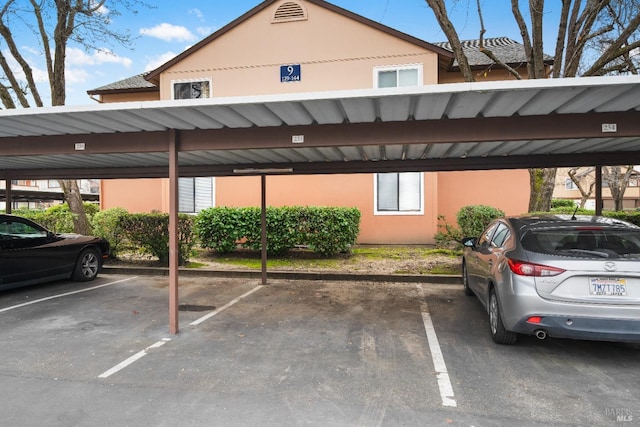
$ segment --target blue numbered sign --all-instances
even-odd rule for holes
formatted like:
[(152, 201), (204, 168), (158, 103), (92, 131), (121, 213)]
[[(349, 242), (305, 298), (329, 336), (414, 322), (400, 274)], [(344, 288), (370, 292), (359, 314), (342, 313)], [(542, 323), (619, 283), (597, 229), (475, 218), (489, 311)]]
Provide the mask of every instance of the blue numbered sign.
[(296, 82), (301, 81), (301, 64), (293, 64), (291, 65), (282, 65), (280, 68), (281, 83), (292, 82)]

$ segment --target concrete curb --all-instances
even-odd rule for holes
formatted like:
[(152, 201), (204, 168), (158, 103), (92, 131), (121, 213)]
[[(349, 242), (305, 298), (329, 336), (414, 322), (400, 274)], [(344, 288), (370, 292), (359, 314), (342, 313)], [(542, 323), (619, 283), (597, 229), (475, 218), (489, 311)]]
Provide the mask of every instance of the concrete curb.
[[(452, 275), (392, 275), (370, 274), (337, 273), (333, 272), (321, 273), (317, 272), (279, 271), (267, 271), (267, 277), (273, 279), (296, 280), (315, 280), (393, 282), (412, 283), (426, 283), (449, 284), (453, 285), (462, 284), (462, 276)], [(244, 278), (258, 279), (262, 277), (260, 271), (237, 270), (221, 270), (191, 269), (179, 268), (179, 274), (184, 277)], [(151, 276), (169, 276), (169, 268), (152, 267), (107, 266), (102, 269), (103, 274)]]

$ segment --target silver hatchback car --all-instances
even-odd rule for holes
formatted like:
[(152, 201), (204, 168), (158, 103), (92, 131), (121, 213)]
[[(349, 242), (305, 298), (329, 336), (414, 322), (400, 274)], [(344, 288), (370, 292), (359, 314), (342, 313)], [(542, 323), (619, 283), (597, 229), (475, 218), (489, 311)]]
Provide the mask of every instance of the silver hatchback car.
[(491, 336), (497, 344), (512, 344), (516, 342), (518, 334), (534, 335), (540, 339), (551, 337), (593, 340), (640, 342), (640, 227), (607, 217), (550, 215), (512, 217), (497, 219), (488, 226), (479, 238), (465, 238), (462, 270), (465, 294), (477, 296), (489, 314)]

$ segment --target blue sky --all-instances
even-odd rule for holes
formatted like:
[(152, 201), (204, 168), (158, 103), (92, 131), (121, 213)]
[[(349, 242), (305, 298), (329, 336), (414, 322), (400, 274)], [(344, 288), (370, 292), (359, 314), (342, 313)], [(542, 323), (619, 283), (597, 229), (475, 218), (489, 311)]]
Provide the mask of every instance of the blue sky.
[[(118, 28), (128, 28), (136, 38), (133, 44), (128, 48), (117, 46), (106, 46), (112, 53), (88, 52), (70, 46), (67, 58), (67, 105), (94, 103), (86, 96), (86, 91), (157, 67), (208, 35), (214, 32), (259, 4), (261, 0), (239, 0), (227, 1), (219, 0), (199, 1), (195, 0), (169, 1), (164, 0), (153, 3), (158, 6), (153, 9), (141, 9), (137, 15), (122, 15), (111, 23)], [(429, 42), (447, 41), (425, 0), (332, 0), (336, 5)], [(510, 10), (510, 2), (506, 0), (483, 0), (485, 26), (487, 30), (485, 37), (507, 36), (519, 41), (521, 39)], [(479, 37), (479, 27), (475, 0), (452, 0), (452, 19), (462, 39), (475, 39)], [(560, 2), (550, 2), (546, 12), (549, 18), (547, 29), (555, 30), (553, 20)], [(552, 38), (544, 48), (548, 54), (553, 52)]]

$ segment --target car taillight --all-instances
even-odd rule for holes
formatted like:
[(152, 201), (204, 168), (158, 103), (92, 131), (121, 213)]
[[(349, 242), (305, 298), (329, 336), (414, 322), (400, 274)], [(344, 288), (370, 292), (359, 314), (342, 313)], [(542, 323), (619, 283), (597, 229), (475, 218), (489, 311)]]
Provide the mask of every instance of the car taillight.
[(508, 263), (510, 268), (512, 272), (518, 275), (525, 276), (542, 277), (546, 277), (555, 276), (564, 272), (565, 270), (559, 268), (537, 264), (530, 263), (522, 261), (512, 259), (508, 259)]

